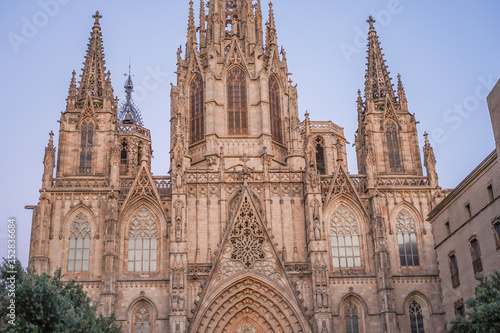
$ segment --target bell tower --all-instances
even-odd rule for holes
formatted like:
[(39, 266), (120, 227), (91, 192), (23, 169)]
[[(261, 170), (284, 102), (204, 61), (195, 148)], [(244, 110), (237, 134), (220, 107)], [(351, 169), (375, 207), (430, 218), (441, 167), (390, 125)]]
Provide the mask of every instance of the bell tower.
[(108, 154), (111, 147), (114, 143), (114, 138), (116, 129), (117, 101), (113, 94), (113, 89), (111, 85), (110, 72), (106, 72), (101, 29), (99, 20), (102, 16), (98, 12), (93, 16), (95, 20), (89, 40), (88, 47), (80, 78), (79, 86), (76, 85), (75, 71), (73, 71), (67, 101), (66, 110), (62, 113), (60, 121), (58, 158), (56, 177), (89, 176), (105, 177), (109, 172)]
[(171, 127), (172, 156), (183, 155), (184, 167), (200, 169), (220, 167), (217, 162), (223, 154), (225, 168), (242, 168), (241, 158), (245, 155), (249, 158), (248, 167), (263, 170), (261, 155), (265, 153), (272, 159), (272, 167), (283, 167), (298, 168), (305, 163), (294, 157), (301, 150), (296, 89), (289, 78), (285, 50), (278, 48), (276, 26), (271, 2), (269, 8), (269, 18), (264, 29), (260, 0), (254, 3), (248, 0), (211, 0), (207, 5), (201, 0), (199, 26), (195, 26), (193, 2), (190, 2), (186, 45), (184, 54), (178, 49), (177, 83), (171, 90)]
[(393, 87), (387, 66), (385, 62), (376, 31), (373, 25), (375, 21), (370, 17), (368, 21), (369, 25), (367, 67), (365, 77), (364, 100), (359, 90), (357, 99), (358, 119), (358, 129), (356, 135), (356, 147), (359, 174), (367, 174), (368, 178), (372, 179), (378, 175), (401, 175), (422, 176), (422, 171), (416, 124), (418, 123), (415, 119), (414, 115), (409, 113), (405, 91), (399, 73), (397, 85), (397, 94)]

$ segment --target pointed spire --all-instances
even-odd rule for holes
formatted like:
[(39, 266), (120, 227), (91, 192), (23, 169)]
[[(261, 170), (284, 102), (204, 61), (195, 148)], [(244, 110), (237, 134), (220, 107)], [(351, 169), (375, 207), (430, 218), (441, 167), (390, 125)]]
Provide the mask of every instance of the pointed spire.
[(206, 22), (205, 7), (204, 0), (200, 0), (200, 47), (202, 48), (206, 46), (206, 27), (205, 20)]
[(427, 171), (428, 181), (429, 179), (429, 185), (434, 188), (438, 186), (438, 178), (435, 166), (436, 165), (436, 161), (434, 153), (429, 141), (427, 132), (424, 132), (424, 145), (423, 149), (424, 155), (424, 165)]
[(374, 25), (375, 20), (370, 16), (368, 20), (369, 26), (367, 58), (367, 68), (365, 76), (365, 96), (369, 110), (367, 111), (375, 111), (372, 109), (378, 109), (380, 106), (387, 105), (387, 99), (390, 103), (395, 102), (395, 94), (391, 82), (385, 61), (383, 57), (382, 49), (375, 30)]
[(262, 23), (263, 17), (262, 13), (261, 0), (257, 0), (255, 6), (255, 19), (257, 23), (256, 26), (257, 29), (257, 33), (261, 33), (262, 35), (263, 27)]
[(110, 78), (111, 74), (109, 70), (108, 70), (106, 74), (106, 79), (104, 95), (105, 97), (112, 98), (113, 96), (113, 89), (111, 84), (111, 80)]
[(361, 95), (361, 91), (358, 89), (357, 93), (358, 95), (356, 100), (357, 104), (357, 110), (359, 115), (363, 114), (365, 109), (363, 103), (363, 101)]
[(269, 3), (269, 18), (267, 23), (266, 24), (267, 31), (266, 34), (266, 49), (270, 47), (272, 45), (277, 45), (277, 36), (275, 20), (274, 16), (272, 0)]
[(127, 78), (124, 85), (125, 91), (125, 100), (120, 107), (119, 114), (118, 119), (119, 117), (119, 123), (126, 124), (133, 124), (141, 126), (145, 126), (143, 124), (141, 113), (139, 109), (133, 101), (132, 97), (132, 93), (134, 89), (133, 83), (131, 77), (132, 77), (131, 72), (131, 66), (129, 63), (129, 71), (128, 75), (124, 74)]
[(72, 72), (72, 76), (68, 93), (67, 104), (66, 110), (71, 109), (72, 109), (75, 107), (76, 97), (76, 77), (75, 79), (76, 73), (74, 69)]
[(106, 72), (102, 42), (102, 36), (99, 19), (103, 17), (96, 10), (96, 14), (92, 16), (95, 20), (89, 40), (87, 53), (86, 54), (79, 87), (78, 92), (78, 100), (82, 100), (89, 94), (95, 97), (99, 98), (103, 97), (105, 78), (105, 72)]
[(49, 141), (47, 146), (45, 149), (45, 153), (43, 162), (44, 166), (44, 173), (42, 179), (42, 188), (48, 188), (52, 186), (53, 172), (55, 165), (55, 148), (53, 144), (53, 139), (54, 133), (51, 131), (49, 134)]
[(194, 16), (194, 12), (193, 5), (194, 5), (193, 0), (190, 0), (189, 4), (190, 6), (189, 10), (188, 23), (187, 38), (187, 42), (186, 49), (189, 50), (189, 47), (188, 47), (190, 43), (196, 43), (196, 32)]
[(398, 95), (400, 106), (402, 111), (408, 111), (407, 102), (405, 90), (403, 84), (401, 80), (401, 76), (398, 72), (398, 77), (397, 75), (398, 81)]

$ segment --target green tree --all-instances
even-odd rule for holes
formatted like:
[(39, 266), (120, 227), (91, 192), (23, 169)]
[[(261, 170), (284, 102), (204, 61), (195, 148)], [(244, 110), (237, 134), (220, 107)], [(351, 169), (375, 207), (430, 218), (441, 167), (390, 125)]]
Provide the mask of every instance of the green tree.
[[(59, 269), (52, 277), (46, 274), (38, 275), (24, 270), (18, 260), (12, 267), (6, 260), (0, 268), (0, 332), (24, 332), (37, 333), (54, 332), (61, 333), (65, 332), (78, 333), (118, 333), (122, 330), (115, 322), (114, 316), (106, 317), (99, 315), (96, 306), (92, 305), (91, 301), (83, 290), (81, 285), (73, 281), (65, 282), (61, 280), (61, 273)], [(11, 314), (11, 299), (15, 299), (15, 319)], [(12, 287), (13, 276), (15, 280), (15, 294)], [(13, 275), (12, 271), (18, 272)], [(16, 295), (12, 298), (12, 294)]]
[(459, 315), (453, 319), (450, 324), (451, 326), (447, 332), (452, 333), (496, 333), (500, 332), (500, 271), (494, 270), (492, 273), (486, 276), (482, 274), (477, 274), (476, 278), (479, 282), (475, 289), (475, 297), (467, 300), (465, 304), (468, 309), (463, 317)]

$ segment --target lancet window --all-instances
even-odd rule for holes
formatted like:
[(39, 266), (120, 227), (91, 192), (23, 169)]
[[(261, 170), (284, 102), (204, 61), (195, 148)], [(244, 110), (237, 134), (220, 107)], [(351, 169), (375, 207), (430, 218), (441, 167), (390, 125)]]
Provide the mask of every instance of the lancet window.
[(358, 222), (355, 216), (349, 208), (345, 204), (341, 204), (335, 211), (332, 216), (330, 222), (330, 229), (332, 253), (332, 263), (334, 268), (361, 267), (360, 242), (360, 235)]
[(398, 132), (396, 123), (392, 120), (388, 120), (385, 124), (385, 130), (387, 146), (389, 162), (390, 170), (391, 172), (398, 173), (402, 172), (402, 171), (399, 142), (398, 139)]
[(153, 272), (157, 271), (157, 262), (158, 226), (156, 220), (151, 211), (146, 208), (141, 208), (132, 219), (128, 232), (128, 272)]
[(90, 239), (91, 226), (88, 217), (83, 213), (79, 213), (74, 219), (70, 227), (69, 251), (68, 260), (68, 272), (81, 272), (89, 270)]
[(418, 249), (416, 235), (416, 226), (415, 221), (411, 214), (405, 209), (402, 209), (398, 214), (396, 218), (397, 240), (398, 238), (399, 253), (401, 266), (418, 266), (419, 262)]
[(140, 304), (134, 314), (133, 321), (134, 319), (134, 333), (150, 333), (151, 321), (151, 314), (148, 306), (144, 304)]
[(128, 170), (128, 147), (127, 142), (123, 141), (121, 145), (120, 160), (120, 174), (124, 175), (127, 174)]
[(204, 117), (203, 82), (199, 73), (192, 81), (190, 87), (190, 143), (195, 143), (204, 139)]
[(279, 85), (275, 77), (271, 75), (269, 82), (269, 93), (270, 109), (271, 131), (272, 140), (273, 140), (279, 143), (283, 143), (282, 131), (281, 116), (280, 93)]
[(231, 135), (243, 135), (248, 134), (247, 104), (246, 87), (246, 76), (242, 69), (238, 67), (234, 67), (228, 72), (227, 79), (227, 92), (228, 104), (227, 108), (228, 114), (228, 133)]
[(316, 164), (317, 172), (320, 174), (326, 174), (326, 168), (325, 153), (322, 140), (320, 137), (316, 138), (316, 157), (315, 155), (316, 160)]
[(92, 153), (94, 130), (94, 124), (89, 118), (82, 123), (81, 130), (81, 142), (80, 157), (79, 172), (86, 174), (92, 172)]
[(409, 305), (410, 324), (411, 332), (412, 333), (425, 333), (424, 326), (424, 322), (422, 312), (422, 308), (420, 304), (415, 300), (413, 300)]
[(359, 324), (358, 311), (357, 307), (355, 303), (351, 301), (350, 301), (345, 305), (344, 310), (345, 332), (348, 333), (359, 333), (360, 331)]

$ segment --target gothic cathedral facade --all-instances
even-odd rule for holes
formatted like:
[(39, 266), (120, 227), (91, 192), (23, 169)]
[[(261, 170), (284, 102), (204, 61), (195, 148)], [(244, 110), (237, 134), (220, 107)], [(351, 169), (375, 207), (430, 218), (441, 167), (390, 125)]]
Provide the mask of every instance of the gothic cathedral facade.
[(166, 177), (151, 174), (152, 141), (129, 94), (133, 86), (129, 76), (126, 84), (127, 100), (119, 105), (105, 67), (99, 13), (95, 16), (84, 64), (78, 84), (73, 71), (65, 112), (61, 114), (57, 155), (51, 134), (45, 153), (40, 203), (34, 207), (29, 265), (39, 273), (51, 273), (61, 267), (64, 278), (79, 281), (103, 314), (114, 314), (125, 332), (225, 332), (229, 333), (306, 332), (330, 333), (389, 332), (444, 332), (445, 322), (431, 226), (425, 219), (444, 195), (438, 184), (433, 151), (425, 137), (423, 163), (427, 171), (424, 177), (414, 114), (410, 114), (400, 75), (394, 90), (371, 17), (369, 22), (366, 80), (363, 97), (358, 90), (357, 108), (358, 128), (355, 141), (358, 173), (352, 175), (347, 168), (344, 129), (332, 122), (298, 118), (297, 89), (289, 77), (285, 50), (279, 50), (272, 3), (264, 26), (260, 0), (210, 0), (205, 7), (203, 0), (197, 28), (191, 0), (185, 52), (177, 51), (177, 82), (171, 89), (170, 172)]

